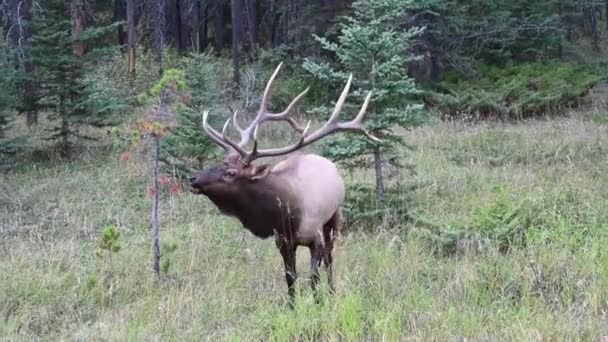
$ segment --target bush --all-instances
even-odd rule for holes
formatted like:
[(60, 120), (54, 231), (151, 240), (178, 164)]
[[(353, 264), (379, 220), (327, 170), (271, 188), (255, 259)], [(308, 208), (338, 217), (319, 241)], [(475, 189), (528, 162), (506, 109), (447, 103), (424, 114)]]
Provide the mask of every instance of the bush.
[(440, 92), (427, 94), (426, 101), (445, 116), (460, 116), (512, 118), (523, 118), (558, 113), (565, 108), (579, 105), (581, 100), (600, 79), (597, 72), (586, 66), (579, 66), (563, 62), (545, 62), (539, 62), (511, 65), (502, 68), (495, 66), (481, 65), (477, 78), (463, 79), (455, 75), (447, 75), (440, 84)]
[(347, 195), (343, 208), (343, 216), (344, 224), (349, 227), (368, 227), (368, 229), (379, 225), (392, 226), (401, 224), (409, 220), (413, 209), (415, 205), (414, 198), (414, 185), (398, 183), (388, 187), (385, 194), (386, 197), (384, 205), (378, 205), (373, 186), (367, 183), (354, 182), (347, 185), (346, 193)]
[(529, 200), (510, 194), (505, 188), (496, 188), (496, 197), (486, 205), (478, 208), (473, 213), (470, 231), (477, 233), (482, 237), (494, 241), (498, 244), (499, 250), (506, 251), (516, 245), (523, 246), (525, 242), (525, 232), (533, 226), (533, 208)]

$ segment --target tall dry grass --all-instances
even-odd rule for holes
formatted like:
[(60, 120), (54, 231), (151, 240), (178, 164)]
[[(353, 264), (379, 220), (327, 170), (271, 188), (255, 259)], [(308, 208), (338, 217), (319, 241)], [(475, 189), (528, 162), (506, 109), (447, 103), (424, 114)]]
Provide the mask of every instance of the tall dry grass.
[[(117, 154), (91, 155), (75, 162), (31, 164), (0, 176), (0, 335), (3, 339), (130, 340), (406, 340), (599, 340), (608, 335), (608, 188), (608, 128), (594, 115), (506, 124), (440, 123), (405, 133), (417, 149), (403, 157), (416, 166), (416, 174), (393, 169), (394, 176), (416, 183), (412, 213), (414, 219), (391, 225), (345, 227), (346, 234), (339, 239), (335, 264), (337, 296), (325, 295), (321, 304), (315, 304), (308, 285), (308, 252), (298, 252), (299, 295), (294, 311), (288, 310), (282, 263), (272, 241), (256, 240), (233, 219), (222, 216), (203, 197), (184, 194), (163, 197), (161, 211), (161, 239), (176, 245), (168, 272), (156, 280), (151, 270), (149, 211), (144, 164), (121, 165)], [(113, 256), (112, 266), (104, 255), (96, 255), (97, 238), (107, 224), (116, 224), (121, 234), (122, 249)], [(502, 250), (496, 240), (511, 228), (525, 239), (507, 239), (508, 251)], [(351, 182), (372, 179), (365, 171), (346, 176)]]

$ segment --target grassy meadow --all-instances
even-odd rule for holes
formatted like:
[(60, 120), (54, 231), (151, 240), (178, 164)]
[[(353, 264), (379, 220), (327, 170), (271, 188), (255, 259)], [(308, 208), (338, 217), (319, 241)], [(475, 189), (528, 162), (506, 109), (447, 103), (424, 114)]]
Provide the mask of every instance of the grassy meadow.
[[(513, 123), (437, 123), (404, 133), (415, 149), (403, 157), (415, 167), (415, 174), (405, 169), (390, 169), (391, 177), (411, 185), (410, 218), (382, 223), (345, 226), (336, 247), (335, 266), (337, 294), (331, 297), (324, 288), (322, 302), (315, 304), (308, 282), (309, 251), (298, 249), (299, 293), (294, 311), (288, 309), (282, 262), (272, 240), (259, 240), (242, 228), (236, 220), (219, 215), (205, 198), (184, 192), (173, 196), (164, 195), (161, 205), (161, 241), (175, 249), (165, 254), (167, 270), (159, 280), (152, 274), (147, 164), (119, 161), (120, 151), (93, 150), (77, 161), (57, 163), (32, 163), (0, 175), (0, 340), (170, 340), (284, 341), (289, 340), (403, 341), (606, 340), (608, 332), (608, 127), (599, 113)], [(101, 230), (112, 223), (119, 229), (122, 248), (110, 256), (97, 248)], [(344, 175), (348, 182), (371, 180), (371, 174), (360, 172)]]

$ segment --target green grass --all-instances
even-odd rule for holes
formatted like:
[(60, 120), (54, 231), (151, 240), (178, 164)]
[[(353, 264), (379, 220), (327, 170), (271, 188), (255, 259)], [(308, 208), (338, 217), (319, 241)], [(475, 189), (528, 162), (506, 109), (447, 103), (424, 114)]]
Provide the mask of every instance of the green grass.
[[(348, 227), (338, 242), (335, 260), (337, 296), (324, 295), (321, 304), (315, 304), (308, 284), (308, 252), (301, 248), (298, 259), (300, 293), (294, 311), (288, 309), (282, 262), (273, 242), (255, 239), (234, 220), (219, 215), (204, 197), (185, 194), (162, 199), (161, 240), (176, 243), (168, 273), (159, 280), (152, 274), (146, 163), (126, 165), (118, 161), (118, 153), (103, 157), (91, 155), (77, 162), (32, 164), (0, 177), (0, 336), (7, 339), (126, 340), (344, 340), (555, 340), (599, 340), (608, 334), (608, 177), (608, 126), (578, 117), (510, 124), (473, 125), (442, 123), (406, 133), (417, 149), (406, 157), (416, 167), (417, 175), (392, 169), (395, 179), (416, 184), (411, 211), (414, 220), (387, 227), (383, 225)], [(120, 230), (122, 247), (110, 265), (106, 255), (96, 256), (98, 239), (104, 228), (112, 223)], [(371, 179), (366, 171), (346, 176), (350, 182)]]

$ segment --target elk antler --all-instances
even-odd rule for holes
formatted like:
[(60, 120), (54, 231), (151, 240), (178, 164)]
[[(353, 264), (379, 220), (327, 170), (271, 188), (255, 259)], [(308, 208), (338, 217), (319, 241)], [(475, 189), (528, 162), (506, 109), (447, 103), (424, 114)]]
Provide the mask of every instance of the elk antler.
[[(341, 111), (349, 91), (352, 80), (352, 73), (350, 76), (345, 87), (342, 92), (328, 121), (319, 129), (309, 135), (310, 121), (304, 129), (290, 116), (291, 112), (300, 99), (309, 91), (308, 87), (294, 99), (282, 113), (269, 113), (267, 109), (269, 96), (271, 87), (282, 65), (281, 62), (272, 75), (265, 89), (257, 116), (247, 128), (242, 129), (237, 122), (237, 110), (232, 118), (227, 120), (221, 134), (207, 124), (208, 111), (203, 114), (203, 127), (212, 140), (230, 152), (235, 152), (241, 155), (244, 164), (248, 164), (256, 159), (287, 154), (302, 148), (338, 131), (357, 131), (362, 133), (371, 140), (377, 142), (382, 142), (369, 133), (361, 124), (372, 94), (369, 92), (358, 114), (351, 122), (338, 122), (338, 117)], [(297, 131), (301, 133), (300, 139), (294, 144), (280, 148), (262, 150), (258, 150), (257, 134), (259, 126), (266, 121), (286, 121)], [(226, 130), (232, 120), (233, 126), (241, 135), (241, 140), (238, 144), (231, 141), (226, 135)], [(253, 136), (253, 147), (251, 152), (246, 152), (244, 148)]]

